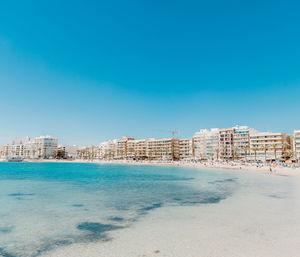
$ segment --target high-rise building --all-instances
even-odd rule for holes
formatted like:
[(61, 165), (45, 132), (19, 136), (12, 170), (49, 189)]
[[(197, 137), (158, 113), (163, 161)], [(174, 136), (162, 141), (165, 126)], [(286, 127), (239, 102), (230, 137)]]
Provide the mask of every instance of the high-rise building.
[(55, 156), (56, 154), (58, 143), (58, 142), (57, 138), (55, 138), (48, 136), (42, 136), (34, 139), (33, 144), (35, 148), (35, 149), (38, 153), (38, 158), (49, 158)]
[(221, 159), (225, 160), (229, 160), (234, 159), (234, 149), (233, 140), (234, 128), (225, 128), (219, 130), (219, 155)]
[(178, 145), (179, 149), (179, 159), (182, 160), (192, 160), (193, 158), (193, 139), (191, 138), (189, 139), (179, 139)]
[(234, 129), (233, 133), (233, 140), (234, 152), (235, 158), (241, 159), (242, 158), (246, 160), (246, 159), (250, 152), (250, 135), (253, 134), (258, 133), (258, 131), (247, 126), (236, 126), (232, 128)]
[(117, 159), (126, 159), (127, 157), (127, 150), (128, 142), (132, 140), (134, 140), (134, 138), (130, 138), (125, 136), (120, 139), (116, 140), (116, 145), (115, 154), (114, 158)]
[(210, 130), (206, 129), (202, 129), (198, 132), (195, 133), (193, 137), (194, 155), (194, 159), (198, 160), (213, 159), (218, 159), (218, 155), (219, 133), (219, 129), (215, 128), (214, 128)]

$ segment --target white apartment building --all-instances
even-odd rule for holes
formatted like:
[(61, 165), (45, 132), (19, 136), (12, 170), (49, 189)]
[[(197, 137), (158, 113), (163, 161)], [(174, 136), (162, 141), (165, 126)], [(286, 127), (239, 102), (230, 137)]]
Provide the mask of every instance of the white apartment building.
[(250, 154), (251, 152), (250, 160), (263, 161), (267, 161), (284, 160), (284, 154), (291, 148), (290, 141), (290, 136), (284, 133), (261, 132), (263, 133), (258, 133), (250, 135)]
[(29, 137), (23, 138), (17, 138), (12, 140), (11, 144), (2, 147), (1, 155), (5, 158), (16, 157), (28, 159), (37, 158), (50, 158), (56, 155), (58, 139), (48, 136), (41, 136), (33, 139)]
[(57, 154), (56, 153), (58, 145), (58, 140), (59, 139), (48, 136), (42, 136), (34, 139), (33, 142), (34, 147), (38, 154), (37, 155), (38, 158), (50, 158)]
[(179, 159), (182, 160), (192, 160), (193, 158), (193, 139), (179, 139), (178, 145), (179, 149)]
[(25, 138), (17, 138), (13, 140), (12, 140), (11, 144), (6, 145), (2, 147), (2, 157), (6, 157), (4, 158), (10, 157), (29, 158), (31, 158), (31, 155), (33, 155), (33, 141), (31, 138), (27, 137)]
[(250, 135), (253, 134), (257, 134), (258, 132), (257, 130), (250, 128), (247, 126), (237, 126), (233, 127), (234, 131), (233, 132), (233, 138), (234, 154), (236, 158), (242, 158), (246, 160), (246, 159), (250, 152)]
[(99, 148), (99, 158), (102, 159), (110, 159), (108, 160), (114, 159), (116, 150), (116, 145), (117, 139), (113, 139), (115, 140), (110, 140), (100, 143)]
[(218, 149), (219, 133), (219, 129), (215, 128), (214, 128), (210, 130), (206, 129), (201, 129), (200, 131), (195, 133), (193, 137), (194, 155), (194, 159), (198, 160), (207, 159), (214, 159), (212, 158), (218, 159)]
[(293, 141), (294, 145), (293, 143), (294, 151), (294, 156), (297, 162), (300, 162), (300, 130), (295, 130), (294, 133), (293, 137), (294, 139)]

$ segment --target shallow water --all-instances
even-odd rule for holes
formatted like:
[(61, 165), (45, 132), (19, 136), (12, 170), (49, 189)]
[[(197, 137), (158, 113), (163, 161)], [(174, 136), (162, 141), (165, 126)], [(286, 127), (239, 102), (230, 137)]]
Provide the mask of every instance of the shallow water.
[[(0, 163), (0, 256), (11, 257), (39, 256), (49, 251), (64, 246), (84, 242), (113, 240), (109, 235), (109, 231), (120, 230), (129, 226), (151, 211), (165, 206), (180, 205), (185, 206), (209, 204), (217, 204), (221, 201), (230, 198), (240, 188), (255, 187), (258, 181), (260, 185), (265, 178), (240, 173), (197, 170), (191, 168), (148, 166), (108, 165), (65, 163)], [(287, 183), (272, 176), (273, 184), (265, 184), (260, 193), (274, 199), (281, 199), (287, 197), (287, 192), (277, 191), (273, 189), (274, 183)]]

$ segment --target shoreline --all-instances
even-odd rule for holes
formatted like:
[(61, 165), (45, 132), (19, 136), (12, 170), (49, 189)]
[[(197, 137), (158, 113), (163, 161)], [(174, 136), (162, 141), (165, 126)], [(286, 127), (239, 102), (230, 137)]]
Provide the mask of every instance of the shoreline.
[[(299, 216), (298, 200), (299, 180), (286, 180), (276, 176), (259, 176), (264, 173), (259, 171), (255, 177), (249, 176), (250, 180), (244, 178), (242, 184), (232, 196), (215, 204), (204, 204), (189, 206), (164, 206), (151, 211), (131, 225), (120, 230), (110, 231), (108, 235), (111, 240), (76, 244), (56, 249), (41, 256), (46, 257), (121, 257), (125, 256), (142, 257), (157, 257), (161, 256), (174, 257), (186, 256), (191, 257), (226, 257), (239, 256), (250, 257), (254, 256), (275, 257), (285, 257), (296, 256), (299, 251), (298, 237), (299, 225), (297, 221)], [(104, 163), (133, 165), (126, 162), (106, 162)], [(153, 165), (153, 163), (136, 163), (136, 165)], [(282, 217), (286, 217), (285, 222), (282, 222)], [(180, 166), (171, 164), (163, 166)], [(292, 207), (286, 209), (287, 205)], [(260, 213), (254, 216), (253, 213)], [(296, 208), (291, 212), (291, 208)], [(236, 168), (231, 170), (240, 170)]]
[(295, 168), (293, 167), (286, 167), (267, 165), (268, 166), (262, 165), (248, 164), (248, 165), (237, 163), (220, 163), (200, 162), (196, 163), (186, 162), (171, 162), (149, 161), (143, 161), (121, 160), (77, 160), (79, 159), (71, 160), (51, 160), (26, 160), (20, 163), (84, 163), (105, 164), (128, 165), (151, 166), (159, 166), (182, 167), (187, 167), (199, 169), (213, 169), (217, 170), (219, 169), (223, 170), (240, 171), (246, 171), (266, 174), (286, 176), (296, 176), (300, 177), (300, 167)]
[[(80, 224), (88, 223), (120, 226), (121, 229), (106, 231), (103, 239), (88, 242), (75, 242), (68, 245), (58, 245), (40, 254), (44, 257), (122, 257), (126, 256), (139, 257), (163, 257), (196, 257), (228, 257), (237, 256), (250, 257), (254, 256), (275, 257), (285, 257), (296, 256), (299, 251), (298, 234), (300, 224), (298, 220), (299, 214), (299, 200), (300, 181), (291, 177), (270, 176), (261, 168), (253, 167), (253, 172), (237, 173), (233, 176), (232, 172), (245, 171), (238, 166), (225, 165), (221, 168), (216, 165), (200, 163), (165, 163), (120, 161), (44, 160), (37, 160), (27, 163), (37, 163), (37, 169), (40, 163), (89, 163), (93, 165), (78, 165), (78, 169), (91, 168), (98, 170), (98, 165), (104, 164), (102, 168), (107, 168), (105, 164), (128, 165), (148, 165), (153, 167), (158, 166), (188, 167), (209, 173), (209, 168), (218, 170), (217, 179), (222, 178), (220, 184), (211, 184), (217, 191), (227, 184), (234, 189), (232, 194), (218, 202), (190, 205), (175, 205), (167, 203), (151, 210), (137, 219), (118, 221), (106, 221), (107, 215), (103, 215), (98, 209), (95, 216), (85, 212), (71, 226), (75, 229)], [(202, 186), (203, 179), (199, 177), (197, 184), (200, 191), (207, 192)], [(81, 210), (75, 208), (71, 213), (70, 220), (76, 219), (76, 213)], [(231, 177), (237, 177), (242, 176), (237, 180), (226, 182), (227, 175)], [(180, 170), (182, 173), (189, 172), (189, 168)], [(94, 204), (102, 198), (93, 199)], [(90, 208), (84, 201), (78, 201), (85, 205)], [(76, 202), (79, 196), (75, 192)], [(58, 190), (54, 188), (54, 192), (62, 192)], [(51, 164), (45, 167), (51, 169)], [(282, 217), (285, 217), (285, 222), (282, 222)], [(138, 171), (143, 172), (142, 166)], [(284, 169), (281, 173), (287, 173)], [(289, 246), (287, 253), (285, 248)], [(90, 199), (84, 197), (79, 199)]]

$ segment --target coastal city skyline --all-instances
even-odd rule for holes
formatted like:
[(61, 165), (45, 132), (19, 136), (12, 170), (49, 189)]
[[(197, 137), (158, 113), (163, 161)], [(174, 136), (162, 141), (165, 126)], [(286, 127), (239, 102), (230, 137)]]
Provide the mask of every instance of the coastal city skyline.
[(58, 138), (48, 136), (16, 138), (8, 144), (0, 146), (0, 158), (8, 160), (41, 159), (58, 159), (81, 160), (124, 160), (141, 161), (145, 160), (150, 161), (183, 161), (187, 162), (202, 161), (232, 161), (255, 162), (259, 161), (264, 162), (300, 162), (300, 130), (294, 130), (292, 135), (281, 132), (262, 132), (250, 127), (237, 125), (229, 128), (221, 128), (201, 129), (195, 133), (192, 137), (182, 139), (177, 137), (178, 132), (172, 129), (172, 136), (164, 138), (137, 138), (125, 136), (104, 141), (96, 145), (84, 146), (59, 144)]

